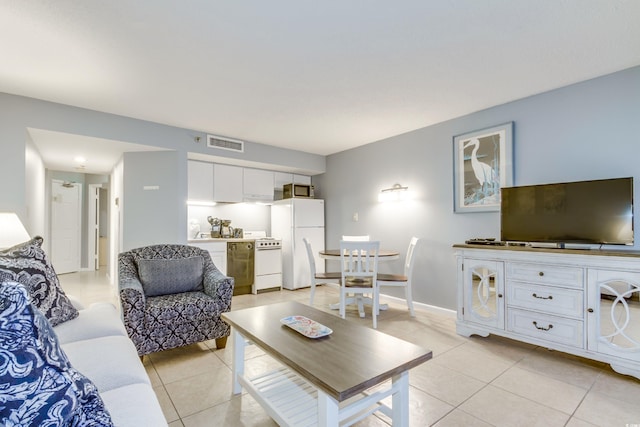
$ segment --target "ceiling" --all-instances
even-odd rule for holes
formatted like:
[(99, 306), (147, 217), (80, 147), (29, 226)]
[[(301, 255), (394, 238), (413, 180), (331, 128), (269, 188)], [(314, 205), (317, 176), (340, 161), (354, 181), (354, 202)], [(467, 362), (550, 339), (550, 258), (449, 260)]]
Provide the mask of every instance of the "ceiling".
[[(46, 130), (29, 128), (28, 131), (47, 167), (52, 170), (108, 175), (119, 160), (124, 152), (161, 151), (166, 151), (160, 148), (124, 142), (64, 133)], [(91, 152), (87, 153), (87, 147), (91, 147)]]
[(306, 0), (188, 0), (3, 0), (0, 4), (0, 91), (256, 142), (323, 155), (331, 154), (562, 86), (640, 65), (640, 0), (400, 0), (326, 0), (321, 2)]

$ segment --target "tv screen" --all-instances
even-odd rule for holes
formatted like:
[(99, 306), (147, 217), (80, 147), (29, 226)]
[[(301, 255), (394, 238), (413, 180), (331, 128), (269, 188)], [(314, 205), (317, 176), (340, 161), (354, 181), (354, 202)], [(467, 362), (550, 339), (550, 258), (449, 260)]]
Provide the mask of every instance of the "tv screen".
[(501, 237), (502, 241), (565, 243), (632, 245), (634, 240), (633, 223), (633, 178), (622, 178), (526, 186), (501, 188)]

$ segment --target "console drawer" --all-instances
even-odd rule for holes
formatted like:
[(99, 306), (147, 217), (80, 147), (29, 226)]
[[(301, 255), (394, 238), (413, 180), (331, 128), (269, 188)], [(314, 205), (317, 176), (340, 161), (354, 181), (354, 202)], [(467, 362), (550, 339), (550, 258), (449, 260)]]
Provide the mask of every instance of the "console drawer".
[(580, 348), (584, 348), (584, 333), (583, 322), (579, 320), (563, 318), (561, 317), (516, 309), (508, 309), (508, 314), (507, 329), (512, 332), (542, 340)]
[(553, 285), (557, 285), (574, 288), (583, 288), (583, 269), (578, 267), (551, 266), (542, 264), (526, 263), (510, 263), (506, 263), (506, 276), (507, 280), (514, 280), (544, 284)]
[(517, 282), (507, 282), (507, 302), (509, 306), (527, 309), (565, 316), (569, 316), (583, 319), (583, 290), (578, 290)]

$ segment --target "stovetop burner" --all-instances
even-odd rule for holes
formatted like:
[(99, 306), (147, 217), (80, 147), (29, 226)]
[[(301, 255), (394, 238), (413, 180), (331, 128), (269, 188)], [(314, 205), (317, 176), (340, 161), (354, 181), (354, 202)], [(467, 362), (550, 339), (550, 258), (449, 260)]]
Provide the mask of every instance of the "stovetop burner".
[(244, 236), (246, 238), (251, 238), (255, 239), (255, 245), (256, 249), (260, 250), (265, 249), (281, 249), (281, 240), (273, 237), (267, 237), (265, 231), (245, 231)]

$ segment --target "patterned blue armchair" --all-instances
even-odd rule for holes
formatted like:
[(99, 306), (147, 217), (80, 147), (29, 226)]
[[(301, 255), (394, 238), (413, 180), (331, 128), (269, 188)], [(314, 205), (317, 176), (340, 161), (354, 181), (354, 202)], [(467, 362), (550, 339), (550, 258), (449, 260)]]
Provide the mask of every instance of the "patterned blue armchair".
[(165, 350), (215, 338), (217, 348), (224, 348), (230, 332), (229, 325), (220, 318), (221, 313), (230, 311), (234, 283), (234, 279), (224, 275), (214, 266), (208, 251), (192, 246), (173, 244), (149, 246), (135, 249), (119, 254), (119, 293), (125, 327), (140, 356), (154, 352)]

